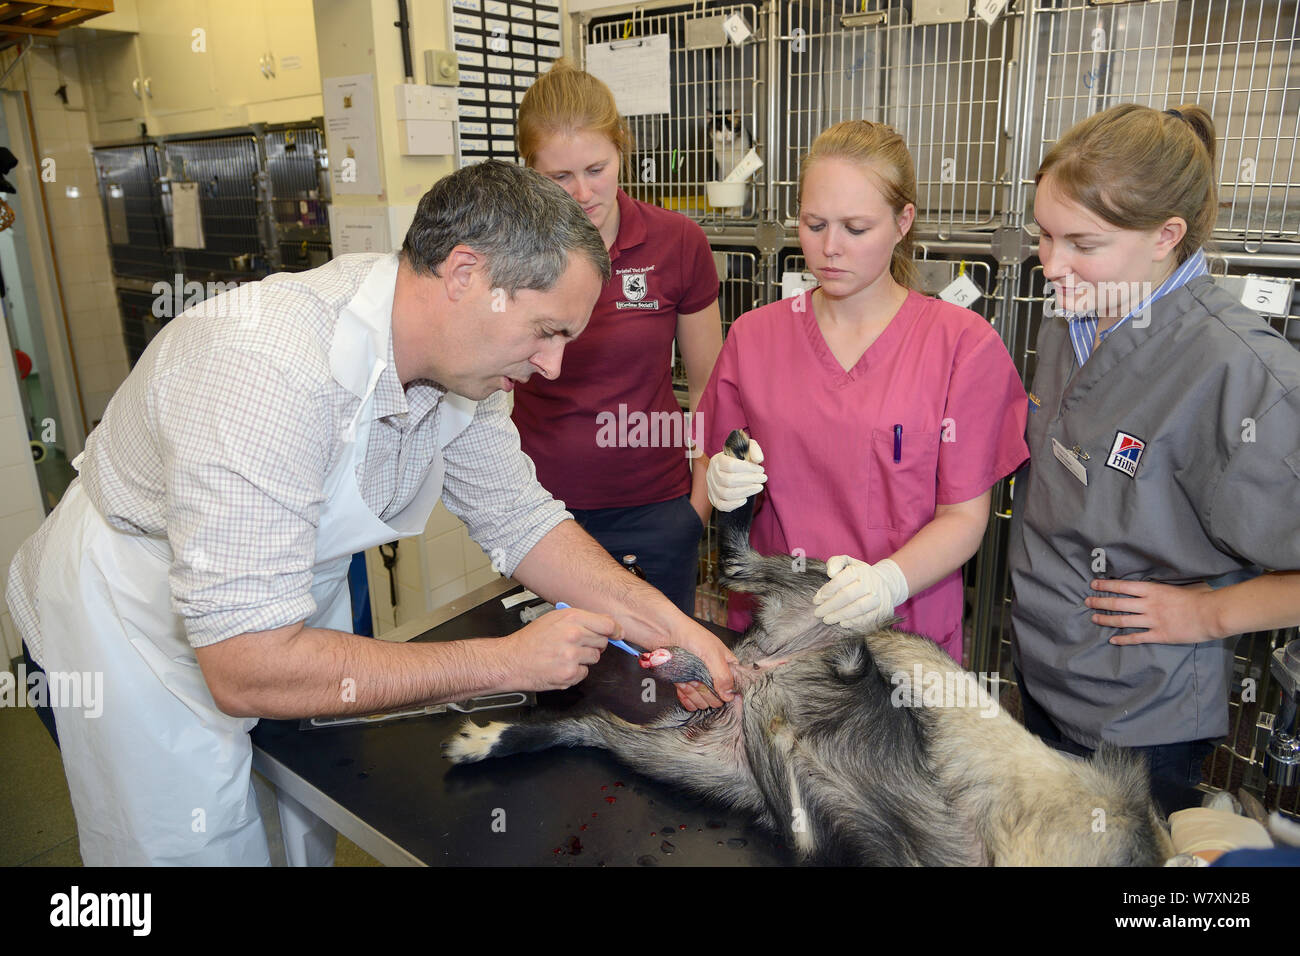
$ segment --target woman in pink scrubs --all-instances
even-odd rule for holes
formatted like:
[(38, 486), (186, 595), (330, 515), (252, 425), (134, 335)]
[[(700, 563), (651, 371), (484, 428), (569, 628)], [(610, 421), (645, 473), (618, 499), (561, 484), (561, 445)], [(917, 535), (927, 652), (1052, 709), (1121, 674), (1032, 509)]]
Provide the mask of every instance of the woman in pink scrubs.
[[(808, 267), (820, 281), (816, 290), (746, 313), (733, 324), (701, 401), (710, 499), (721, 510), (731, 510), (765, 486), (752, 529), (751, 542), (760, 553), (791, 553), (827, 561), (832, 580), (818, 593), (818, 613), (827, 623), (870, 627), (897, 614), (900, 628), (928, 636), (960, 663), (962, 655), (962, 564), (976, 552), (987, 524), (992, 485), (1025, 462), (1026, 393), (1003, 342), (985, 319), (966, 309), (917, 293), (908, 234), (915, 215), (915, 177), (910, 156), (899, 134), (881, 124), (850, 120), (823, 131), (801, 164), (799, 237)], [(761, 463), (744, 463), (716, 454), (733, 428), (744, 428), (760, 444)], [(732, 595), (728, 626), (742, 630), (750, 619), (744, 595)]]

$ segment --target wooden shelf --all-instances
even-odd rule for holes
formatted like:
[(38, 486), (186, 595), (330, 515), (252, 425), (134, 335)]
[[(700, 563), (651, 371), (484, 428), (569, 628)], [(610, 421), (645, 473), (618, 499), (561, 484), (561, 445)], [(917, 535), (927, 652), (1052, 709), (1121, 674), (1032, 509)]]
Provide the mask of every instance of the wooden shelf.
[(93, 18), (114, 11), (113, 0), (56, 0), (46, 3), (0, 1), (0, 50), (18, 43), (24, 36), (55, 37), (63, 30), (80, 25)]

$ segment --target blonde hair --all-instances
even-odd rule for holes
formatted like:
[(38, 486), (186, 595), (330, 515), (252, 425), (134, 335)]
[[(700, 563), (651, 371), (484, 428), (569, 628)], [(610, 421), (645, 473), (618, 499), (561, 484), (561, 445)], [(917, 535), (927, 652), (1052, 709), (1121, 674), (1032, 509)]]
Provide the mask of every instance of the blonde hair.
[(1172, 217), (1181, 217), (1187, 224), (1187, 231), (1175, 252), (1178, 265), (1184, 262), (1210, 239), (1217, 216), (1217, 192), (1213, 169), (1217, 135), (1210, 113), (1194, 103), (1161, 112), (1138, 104), (1120, 104), (1088, 118), (1068, 130), (1043, 159), (1034, 180), (1039, 184), (1049, 173), (1055, 189), (1104, 220), (1118, 228), (1150, 232)]
[[(864, 120), (852, 120), (838, 123), (823, 131), (816, 139), (801, 163), (798, 186), (801, 201), (808, 171), (822, 159), (841, 159), (860, 165), (871, 173), (884, 198), (896, 217), (901, 216), (906, 205), (916, 205), (916, 182), (912, 158), (900, 134), (889, 126)], [(889, 274), (900, 286), (914, 290), (919, 288), (919, 275), (912, 259), (913, 243), (910, 228), (892, 250)]]
[(631, 133), (619, 113), (612, 92), (601, 80), (584, 71), (578, 70), (566, 57), (555, 61), (547, 72), (538, 77), (525, 94), (518, 111), (516, 139), (517, 148), (526, 165), (532, 166), (537, 153), (549, 138), (558, 134), (567, 135), (582, 131), (593, 131), (606, 136), (618, 150), (621, 164), (625, 164), (632, 149)]

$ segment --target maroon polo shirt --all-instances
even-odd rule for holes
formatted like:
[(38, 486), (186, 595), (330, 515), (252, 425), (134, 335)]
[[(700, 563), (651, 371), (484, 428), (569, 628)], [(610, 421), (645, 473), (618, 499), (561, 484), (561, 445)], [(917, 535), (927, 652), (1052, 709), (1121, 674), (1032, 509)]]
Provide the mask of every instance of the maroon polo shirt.
[(515, 388), (513, 419), (520, 432), (523, 450), (535, 461), (539, 483), (570, 508), (587, 509), (635, 506), (665, 501), (689, 493), (691, 485), (683, 417), (672, 391), (671, 360), (678, 315), (702, 311), (717, 299), (719, 284), (709, 245), (701, 228), (683, 215), (632, 199), (619, 189), (620, 230), (609, 252), (613, 269), (583, 333), (565, 348), (560, 378), (550, 382), (538, 374)]

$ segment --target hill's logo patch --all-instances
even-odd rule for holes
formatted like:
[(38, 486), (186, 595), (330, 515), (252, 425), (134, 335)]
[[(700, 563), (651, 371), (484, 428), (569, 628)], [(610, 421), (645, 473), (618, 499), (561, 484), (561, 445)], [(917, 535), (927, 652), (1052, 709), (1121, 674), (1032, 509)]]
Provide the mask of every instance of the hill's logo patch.
[(1106, 463), (1106, 467), (1119, 471), (1131, 478), (1135, 477), (1138, 466), (1145, 447), (1145, 441), (1137, 437), (1117, 430), (1115, 439)]

